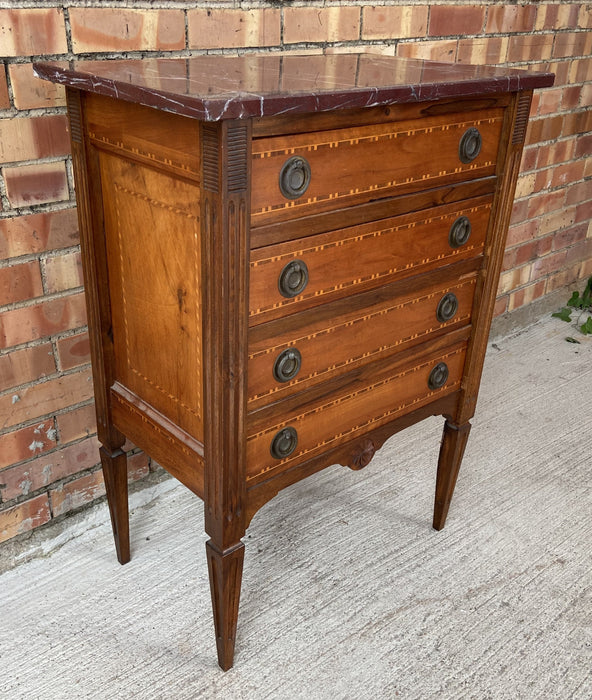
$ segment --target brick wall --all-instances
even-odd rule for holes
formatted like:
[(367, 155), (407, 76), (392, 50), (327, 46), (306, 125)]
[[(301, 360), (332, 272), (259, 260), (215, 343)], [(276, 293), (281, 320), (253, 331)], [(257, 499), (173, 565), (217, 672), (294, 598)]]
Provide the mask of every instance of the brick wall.
[[(353, 47), (399, 55), (448, 61), (500, 64), (553, 70), (557, 76), (555, 86), (535, 96), (496, 313), (510, 312), (592, 273), (592, 111), (592, 5), (580, 2), (481, 3), (365, 2), (358, 0), (263, 1), (75, 0), (64, 5), (43, 0), (0, 2), (0, 175), (0, 542), (20, 537), (101, 497), (105, 491), (98, 464), (76, 215), (63, 89), (33, 77), (31, 58), (68, 59), (80, 54), (86, 57), (164, 55), (184, 56), (207, 51), (337, 51)], [(131, 460), (131, 479), (142, 478), (152, 466), (141, 452)]]

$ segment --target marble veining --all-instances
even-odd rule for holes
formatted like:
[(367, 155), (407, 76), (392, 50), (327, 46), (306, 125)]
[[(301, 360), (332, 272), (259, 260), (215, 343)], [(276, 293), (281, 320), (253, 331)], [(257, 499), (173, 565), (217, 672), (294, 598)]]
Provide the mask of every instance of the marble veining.
[(442, 98), (501, 93), (551, 86), (553, 74), (528, 72), (497, 67), (442, 63), (365, 53), (349, 53), (332, 55), (254, 54), (239, 56), (206, 55), (189, 58), (154, 58), (130, 60), (81, 61), (35, 64), (35, 72), (39, 77), (71, 87), (121, 99), (208, 121), (317, 112), (339, 109), (380, 106), (389, 104), (426, 101)]

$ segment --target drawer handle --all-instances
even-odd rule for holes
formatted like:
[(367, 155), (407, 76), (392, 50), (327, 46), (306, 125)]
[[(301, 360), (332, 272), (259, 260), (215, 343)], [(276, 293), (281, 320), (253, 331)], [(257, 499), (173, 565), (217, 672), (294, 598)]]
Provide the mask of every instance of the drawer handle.
[(270, 451), (272, 456), (276, 459), (283, 459), (289, 456), (296, 448), (298, 440), (296, 429), (290, 426), (279, 431), (274, 437), (271, 443)]
[(295, 348), (288, 348), (279, 354), (274, 364), (273, 373), (275, 379), (280, 382), (287, 382), (294, 378), (299, 372), (301, 365), (301, 353)]
[(279, 276), (278, 284), (280, 293), (285, 297), (290, 298), (297, 296), (304, 290), (308, 283), (309, 276), (307, 267), (304, 261), (296, 259), (284, 266)]
[(443, 323), (452, 319), (456, 314), (458, 310), (458, 299), (454, 293), (446, 293), (440, 300), (437, 307), (436, 315), (439, 322)]
[(292, 156), (282, 166), (279, 177), (279, 184), (280, 190), (283, 196), (289, 199), (296, 199), (302, 196), (309, 186), (311, 179), (311, 169), (307, 160), (300, 156)]
[(450, 229), (449, 234), (449, 245), (454, 248), (460, 247), (468, 242), (471, 232), (471, 221), (465, 216), (461, 216), (455, 220)]
[(479, 155), (482, 145), (482, 138), (478, 129), (474, 127), (471, 127), (466, 130), (460, 140), (459, 147), (459, 158), (463, 164), (470, 163)]
[(445, 385), (448, 379), (449, 373), (448, 366), (443, 362), (439, 362), (431, 371), (428, 380), (428, 386), (430, 390), (435, 390), (440, 388)]

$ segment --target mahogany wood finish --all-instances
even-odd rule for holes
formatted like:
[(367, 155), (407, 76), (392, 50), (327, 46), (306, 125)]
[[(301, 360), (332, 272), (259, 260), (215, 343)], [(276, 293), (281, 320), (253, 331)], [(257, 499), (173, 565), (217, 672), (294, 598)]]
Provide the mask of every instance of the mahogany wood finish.
[(334, 463), (362, 470), (389, 436), (433, 414), (446, 417), (438, 465), (433, 527), (444, 526), (474, 412), (533, 88), (551, 85), (553, 76), (356, 54), (330, 56), (257, 56), (80, 63), (69, 66), (38, 64), (38, 75), (66, 84), (81, 234), (101, 457), (119, 562), (130, 558), (125, 438), (132, 440), (205, 501), (206, 546), (219, 665), (226, 670), (233, 665), (246, 529), (255, 513), (280, 490)]

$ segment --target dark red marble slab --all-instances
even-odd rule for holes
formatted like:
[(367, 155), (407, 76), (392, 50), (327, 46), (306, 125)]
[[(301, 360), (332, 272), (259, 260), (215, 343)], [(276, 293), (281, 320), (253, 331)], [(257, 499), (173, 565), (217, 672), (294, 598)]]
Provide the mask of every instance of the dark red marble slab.
[(150, 58), (139, 60), (76, 61), (68, 63), (35, 63), (35, 71), (39, 77), (75, 88), (121, 99), (208, 121), (228, 119), (314, 112), (431, 100), (435, 99), (499, 93), (552, 86), (554, 75), (547, 73), (535, 73), (496, 67), (441, 63), (364, 53), (321, 55), (275, 54), (269, 53), (238, 56), (205, 55), (188, 58)]

